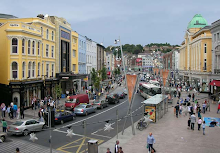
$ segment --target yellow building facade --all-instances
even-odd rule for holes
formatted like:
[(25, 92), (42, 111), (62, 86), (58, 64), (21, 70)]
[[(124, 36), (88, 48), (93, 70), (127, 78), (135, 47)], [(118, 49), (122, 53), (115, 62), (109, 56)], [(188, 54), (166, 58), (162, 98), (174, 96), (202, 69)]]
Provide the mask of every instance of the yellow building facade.
[(186, 85), (187, 86), (191, 85), (192, 86), (201, 91), (209, 91), (208, 84), (210, 81), (210, 77), (212, 69), (212, 35), (210, 31), (211, 27), (207, 25), (207, 21), (199, 14), (196, 14), (190, 22), (189, 22), (185, 36), (180, 48), (179, 49), (180, 56), (179, 63), (179, 72), (182, 79)]
[(72, 41), (71, 46), (72, 44), (72, 51), (71, 62), (72, 68), (71, 72), (72, 71), (76, 74), (78, 74), (78, 55), (79, 57), (78, 52), (78, 33), (77, 33), (74, 31), (71, 32)]
[(8, 92), (12, 95), (11, 98), (6, 98), (8, 102), (12, 101), (18, 105), (30, 106), (32, 98), (41, 99), (47, 95), (53, 96), (54, 92), (52, 88), (57, 82), (55, 78), (56, 72), (56, 58), (55, 49), (56, 45), (55, 40), (55, 25), (51, 22), (49, 18), (38, 18), (40, 17), (32, 18), (6, 18), (2, 17), (0, 20), (0, 59), (1, 68), (0, 66), (0, 81), (1, 85), (0, 90), (5, 92), (3, 85), (8, 87)]

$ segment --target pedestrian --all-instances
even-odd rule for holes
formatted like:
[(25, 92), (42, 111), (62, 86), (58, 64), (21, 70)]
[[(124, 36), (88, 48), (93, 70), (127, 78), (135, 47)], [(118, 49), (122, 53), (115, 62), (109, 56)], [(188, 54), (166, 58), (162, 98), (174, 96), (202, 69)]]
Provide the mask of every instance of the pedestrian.
[(179, 105), (178, 103), (175, 107), (176, 113), (176, 118), (178, 118), (179, 109)]
[(107, 152), (105, 153), (111, 153), (110, 149), (108, 148), (107, 147)]
[(1, 105), (2, 117), (3, 119), (5, 117), (5, 113), (6, 109), (5, 103), (2, 103)]
[(149, 153), (150, 153), (151, 149), (154, 150), (155, 153), (156, 151), (153, 147), (154, 142), (155, 144), (155, 139), (151, 132), (150, 132), (147, 138), (147, 143), (149, 148), (147, 149), (149, 149)]
[(14, 112), (13, 114), (14, 109), (13, 111), (13, 106), (11, 106), (10, 109), (10, 119), (13, 119), (13, 116)]
[(20, 107), (18, 107), (16, 114), (17, 112), (17, 119), (19, 119), (20, 115)]
[(217, 115), (220, 109), (220, 103), (218, 103), (217, 113)]
[(6, 132), (7, 128), (7, 123), (4, 118), (2, 121), (3, 132), (7, 133)]
[(121, 146), (120, 148), (119, 146), (119, 150), (118, 153), (124, 153)]
[(179, 109), (179, 114), (181, 117), (183, 106), (182, 108), (182, 104), (180, 104)]
[(17, 115), (17, 105), (15, 103), (13, 106), (13, 116), (16, 117)]
[(16, 148), (16, 153), (20, 153), (20, 149), (18, 148)]
[(7, 111), (8, 114), (9, 119), (10, 117), (10, 105), (8, 105), (6, 113)]
[(32, 111), (34, 107), (34, 100), (33, 98), (31, 102), (32, 104)]
[(198, 129), (200, 132), (200, 129), (202, 122), (201, 118), (199, 118), (198, 121)]
[(205, 135), (205, 121), (203, 121), (202, 125), (203, 131), (203, 135)]
[(193, 92), (192, 99), (194, 103), (195, 94)]
[(204, 115), (205, 113), (206, 107), (206, 103), (205, 102), (202, 104), (203, 110)]
[(194, 108), (193, 103), (190, 108), (190, 115), (192, 115), (194, 111), (193, 112)]
[(188, 129), (190, 129), (191, 122), (191, 118), (189, 116), (188, 123)]
[(198, 114), (198, 118), (201, 118), (201, 109), (199, 107)]
[(188, 98), (189, 96), (189, 100), (191, 100), (191, 94), (189, 92)]
[(21, 106), (20, 111), (21, 120), (22, 119), (24, 119), (24, 106)]
[(196, 117), (194, 112), (191, 116), (191, 130), (194, 130), (194, 125), (196, 122)]
[(117, 139), (115, 146), (115, 153), (118, 153), (119, 149), (119, 141)]

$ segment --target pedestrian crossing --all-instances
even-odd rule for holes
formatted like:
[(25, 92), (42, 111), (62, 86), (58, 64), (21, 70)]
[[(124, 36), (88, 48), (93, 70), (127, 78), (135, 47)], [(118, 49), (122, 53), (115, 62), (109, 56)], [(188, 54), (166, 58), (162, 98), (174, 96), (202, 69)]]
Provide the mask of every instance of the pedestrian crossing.
[[(25, 153), (48, 153), (50, 152), (50, 148), (33, 143), (35, 142), (30, 142), (22, 140), (12, 139), (14, 140), (10, 139), (11, 140), (7, 139), (6, 142), (0, 144), (0, 152), (3, 153), (12, 153), (16, 151), (16, 148), (19, 148), (20, 150), (20, 152)], [(63, 153), (59, 151), (53, 149), (52, 152), (55, 153)]]

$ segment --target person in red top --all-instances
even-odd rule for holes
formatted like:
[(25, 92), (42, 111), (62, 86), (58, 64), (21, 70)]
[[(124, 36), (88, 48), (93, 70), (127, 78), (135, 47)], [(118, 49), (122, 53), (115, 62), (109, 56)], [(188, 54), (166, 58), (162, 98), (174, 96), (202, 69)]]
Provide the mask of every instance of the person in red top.
[(217, 115), (220, 109), (220, 102), (219, 102), (217, 110)]

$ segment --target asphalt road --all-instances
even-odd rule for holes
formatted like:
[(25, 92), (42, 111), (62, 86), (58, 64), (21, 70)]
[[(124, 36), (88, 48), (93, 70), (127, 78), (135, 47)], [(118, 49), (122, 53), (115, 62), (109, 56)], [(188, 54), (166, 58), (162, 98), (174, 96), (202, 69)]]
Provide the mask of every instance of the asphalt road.
[[(110, 106), (101, 110), (97, 110), (96, 113), (91, 114), (87, 116), (79, 116), (73, 121), (68, 122), (61, 125), (56, 125), (52, 132), (52, 148), (64, 152), (70, 152), (79, 153), (87, 151), (87, 142), (91, 139), (99, 140), (99, 144), (100, 144), (112, 138), (117, 134), (116, 114), (116, 110), (118, 110), (119, 119), (126, 116), (128, 109), (128, 100), (126, 95), (126, 99), (120, 99), (120, 103), (116, 104), (108, 105)], [(33, 142), (43, 146), (50, 147), (49, 142), (49, 129), (40, 132), (36, 132), (37, 137), (39, 141)], [(143, 113), (143, 108), (141, 103), (144, 99), (138, 94), (136, 94), (135, 97), (132, 110), (134, 114), (138, 114)], [(113, 130), (109, 131), (104, 131), (105, 123), (110, 119), (109, 123), (112, 123)], [(71, 127), (76, 135), (71, 138), (66, 136), (67, 134), (68, 127)], [(11, 136), (12, 139), (21, 139), (30, 142), (29, 136)], [(120, 132), (122, 131), (125, 119), (120, 119), (118, 123), (119, 131)], [(126, 127), (131, 126), (131, 119), (128, 117)], [(139, 115), (134, 117), (133, 118), (135, 122), (143, 116)], [(122, 91), (125, 87), (118, 87), (114, 92)], [(82, 126), (82, 121), (86, 121), (87, 125), (85, 130)]]

